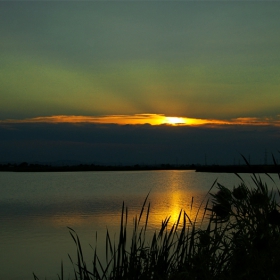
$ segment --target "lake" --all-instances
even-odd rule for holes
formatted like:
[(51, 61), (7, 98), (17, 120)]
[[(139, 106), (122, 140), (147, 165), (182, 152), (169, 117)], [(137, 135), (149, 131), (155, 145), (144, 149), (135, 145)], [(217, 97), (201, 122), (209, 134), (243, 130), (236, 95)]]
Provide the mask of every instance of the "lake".
[[(161, 226), (161, 221), (171, 215), (171, 223), (175, 222), (181, 209), (185, 210), (192, 219), (202, 201), (215, 180), (228, 187), (238, 186), (240, 180), (235, 174), (221, 173), (202, 173), (191, 171), (182, 171), (171, 170), (167, 171), (152, 171), (70, 172), (26, 173), (0, 172), (0, 244), (1, 248), (0, 257), (1, 266), (0, 279), (18, 280), (33, 279), (33, 272), (41, 279), (58, 279), (57, 274), (60, 270), (61, 261), (63, 261), (66, 279), (73, 269), (68, 257), (68, 253), (75, 259), (76, 248), (67, 228), (72, 227), (80, 237), (86, 258), (90, 262), (93, 251), (90, 245), (95, 246), (95, 237), (97, 232), (99, 250), (105, 247), (105, 235), (107, 228), (113, 237), (118, 235), (121, 211), (123, 201), (128, 208), (128, 226), (132, 226), (133, 218), (140, 213), (145, 197), (149, 194), (148, 200), (151, 204), (148, 230), (152, 233)], [(241, 174), (242, 179), (253, 187), (253, 183), (249, 174)], [(273, 182), (265, 175), (261, 175), (268, 184), (273, 186)], [(272, 178), (278, 183), (279, 181), (276, 174), (271, 174)], [(194, 197), (193, 208), (191, 212), (192, 197)]]

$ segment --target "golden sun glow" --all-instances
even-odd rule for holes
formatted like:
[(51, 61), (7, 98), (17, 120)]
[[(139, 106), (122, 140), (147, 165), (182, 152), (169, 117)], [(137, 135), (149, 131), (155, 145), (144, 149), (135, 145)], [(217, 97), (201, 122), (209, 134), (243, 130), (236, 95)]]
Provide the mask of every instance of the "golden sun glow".
[(206, 119), (192, 118), (181, 117), (171, 116), (166, 116), (163, 114), (152, 114), (146, 113), (148, 114), (120, 115), (112, 115), (94, 116), (64, 115), (44, 116), (31, 118), (21, 119), (12, 119), (0, 120), (0, 125), (5, 125), (15, 123), (52, 123), (56, 124), (61, 123), (66, 123), (77, 124), (81, 123), (106, 124), (129, 125), (142, 125), (146, 124), (151, 125), (158, 125), (181, 126), (193, 126), (210, 125), (214, 126), (223, 125), (267, 125), (280, 126), (280, 115), (276, 118), (238, 118), (227, 120)]
[(166, 121), (167, 124), (174, 125), (185, 125), (187, 122), (185, 118), (179, 117), (165, 117)]

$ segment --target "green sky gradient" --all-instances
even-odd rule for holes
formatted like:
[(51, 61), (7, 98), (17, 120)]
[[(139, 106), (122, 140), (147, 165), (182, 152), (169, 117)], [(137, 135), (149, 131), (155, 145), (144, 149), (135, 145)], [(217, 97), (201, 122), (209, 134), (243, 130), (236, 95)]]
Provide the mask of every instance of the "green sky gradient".
[(280, 2), (164, 2), (64, 2), (10, 2), (0, 1), (0, 82), (1, 86), (0, 119), (19, 118), (62, 114), (93, 115), (155, 113), (200, 118), (262, 117), (279, 115), (280, 94), (280, 29)]

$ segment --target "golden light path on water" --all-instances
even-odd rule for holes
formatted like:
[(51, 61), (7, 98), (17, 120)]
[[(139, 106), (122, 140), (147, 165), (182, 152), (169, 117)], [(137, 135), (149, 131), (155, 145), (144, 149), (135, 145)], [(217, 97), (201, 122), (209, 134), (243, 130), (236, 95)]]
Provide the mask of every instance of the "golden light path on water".
[[(150, 229), (158, 229), (162, 222), (167, 218), (169, 218), (169, 227), (176, 223), (181, 211), (180, 225), (183, 221), (183, 216), (185, 212), (189, 218), (185, 217), (188, 224), (190, 219), (193, 223), (197, 217), (197, 222), (200, 222), (204, 210), (204, 206), (199, 210), (200, 201), (194, 200), (191, 194), (178, 191), (173, 191), (175, 192), (162, 194), (158, 193), (154, 194), (153, 197), (149, 212), (148, 224)], [(106, 225), (110, 227), (119, 229), (121, 217), (121, 204), (119, 210), (115, 212), (104, 213), (101, 215), (84, 215), (79, 212), (70, 213), (59, 215), (61, 214), (56, 214), (48, 218), (45, 222), (49, 223), (54, 227), (60, 228), (62, 226), (66, 227), (70, 225), (76, 228), (82, 227), (89, 224), (100, 225), (98, 226)], [(128, 208), (128, 227), (133, 226), (133, 220), (136, 216), (138, 218), (142, 207), (134, 208), (129, 205)], [(143, 225), (145, 221), (147, 213), (148, 205), (146, 205), (142, 218)], [(45, 223), (42, 219), (40, 222)]]
[[(168, 226), (169, 230), (173, 224), (176, 224), (181, 212), (181, 216), (179, 226), (183, 225), (184, 214), (186, 219), (186, 223), (190, 225), (190, 221), (200, 224), (203, 215), (206, 202), (205, 192), (183, 189), (178, 186), (175, 179), (168, 189), (160, 192), (152, 192), (147, 199), (141, 220), (140, 227), (144, 226), (148, 211), (148, 226), (147, 228), (150, 233), (159, 230), (164, 220), (169, 219)], [(78, 229), (90, 224), (99, 229), (99, 233), (108, 228), (113, 233), (118, 233), (120, 226), (122, 207), (122, 202), (119, 200), (119, 207), (111, 211), (106, 211), (102, 213), (96, 213), (95, 215), (73, 211), (72, 213), (62, 214), (57, 213), (49, 218), (48, 221), (53, 227), (58, 228), (62, 226), (71, 226)], [(131, 231), (133, 226), (134, 220), (139, 218), (144, 199), (143, 195), (130, 200), (124, 199), (124, 206), (128, 211), (127, 227), (128, 231)], [(150, 208), (148, 207), (150, 202)]]
[[(190, 222), (201, 222), (202, 216), (203, 216), (205, 203), (204, 202), (205, 196), (205, 192), (195, 191), (181, 188), (176, 180), (170, 180), (172, 183), (167, 191), (154, 194), (153, 199), (153, 203), (154, 207), (152, 207), (151, 214), (149, 220), (149, 224), (154, 228), (158, 228), (161, 222), (167, 218), (169, 218), (169, 228), (174, 224), (176, 224), (181, 213), (179, 225), (182, 225), (185, 214), (186, 221), (189, 225)], [(200, 207), (202, 203), (202, 207)]]

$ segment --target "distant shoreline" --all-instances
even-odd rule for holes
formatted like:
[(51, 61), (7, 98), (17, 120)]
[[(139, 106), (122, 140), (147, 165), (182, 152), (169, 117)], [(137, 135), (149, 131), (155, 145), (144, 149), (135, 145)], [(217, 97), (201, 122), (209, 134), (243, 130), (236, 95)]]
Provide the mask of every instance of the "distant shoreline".
[(212, 166), (200, 166), (196, 168), (196, 172), (202, 172), (221, 173), (280, 173), (280, 166), (276, 165), (214, 165)]
[(280, 173), (280, 166), (276, 165), (208, 165), (174, 165), (170, 164), (150, 165), (117, 165), (119, 166), (111, 165), (80, 164), (78, 165), (68, 165), (58, 166), (39, 164), (29, 164), (25, 162), (20, 164), (0, 164), (0, 171), (4, 172), (71, 172), (94, 171), (146, 171), (169, 170), (192, 170), (197, 172), (220, 173)]
[(22, 164), (8, 165), (0, 165), (0, 171), (17, 172), (65, 172), (100, 171), (136, 171), (169, 170), (196, 170), (196, 165), (173, 165), (169, 164), (151, 165), (103, 165), (88, 164), (70, 165), (56, 166), (50, 165), (36, 164), (20, 163)]

